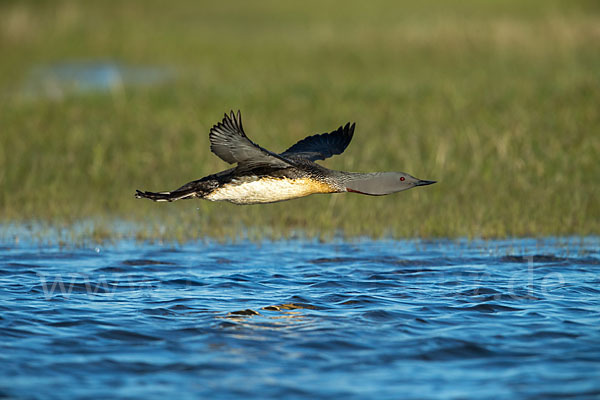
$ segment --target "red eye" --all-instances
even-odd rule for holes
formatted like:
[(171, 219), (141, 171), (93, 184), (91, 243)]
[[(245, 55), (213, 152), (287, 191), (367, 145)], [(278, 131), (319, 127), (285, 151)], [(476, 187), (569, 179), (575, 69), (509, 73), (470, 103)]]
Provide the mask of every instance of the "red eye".
[(404, 181), (405, 179), (405, 177), (400, 177), (400, 181)]

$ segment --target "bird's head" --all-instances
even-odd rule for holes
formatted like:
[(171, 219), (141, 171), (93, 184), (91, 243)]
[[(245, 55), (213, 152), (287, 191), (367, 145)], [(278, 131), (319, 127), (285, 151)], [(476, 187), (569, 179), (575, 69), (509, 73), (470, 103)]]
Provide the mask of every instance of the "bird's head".
[(435, 183), (437, 181), (421, 180), (403, 172), (379, 172), (381, 173), (361, 174), (357, 174), (356, 178), (349, 180), (346, 184), (347, 191), (370, 195), (385, 195), (402, 191), (418, 186), (423, 186)]

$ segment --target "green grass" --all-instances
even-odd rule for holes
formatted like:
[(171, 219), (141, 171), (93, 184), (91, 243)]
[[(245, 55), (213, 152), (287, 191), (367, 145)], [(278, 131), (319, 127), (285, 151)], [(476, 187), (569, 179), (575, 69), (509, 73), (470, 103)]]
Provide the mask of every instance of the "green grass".
[[(600, 3), (589, 1), (474, 1), (224, 2), (155, 2), (138, 0), (125, 2), (107, 1), (0, 2), (0, 163), (0, 223), (38, 221), (64, 227), (82, 220), (97, 222), (89, 236), (110, 237), (114, 220), (132, 222), (139, 239), (162, 238), (183, 240), (204, 237), (279, 237), (300, 234), (309, 236), (480, 237), (600, 234)], [(439, 184), (389, 196), (321, 195), (270, 205), (242, 206), (193, 200), (167, 204), (133, 199), (134, 189), (167, 190), (228, 166), (209, 151), (208, 129), (232, 108), (242, 110), (246, 131), (253, 140), (274, 151), (281, 151), (307, 135), (332, 130), (349, 121), (357, 121), (356, 137), (344, 154), (323, 162), (330, 168), (358, 171), (404, 171)], [(175, 82), (151, 88), (126, 88), (113, 92), (70, 96), (62, 99), (28, 98), (21, 93), (30, 69), (63, 60), (114, 60), (133, 65), (162, 65), (176, 71)]]

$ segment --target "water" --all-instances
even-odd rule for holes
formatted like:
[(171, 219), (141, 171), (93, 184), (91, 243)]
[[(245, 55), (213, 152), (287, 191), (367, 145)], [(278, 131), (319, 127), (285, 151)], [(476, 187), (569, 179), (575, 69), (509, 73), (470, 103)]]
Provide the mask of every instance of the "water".
[(178, 398), (415, 398), (492, 398), (496, 399), (589, 398), (600, 397), (600, 238), (476, 242), (426, 241), (370, 241), (322, 243), (298, 240), (253, 244), (190, 243), (180, 246), (123, 242), (107, 247), (74, 249), (25, 243), (4, 243), (0, 250), (0, 398), (159, 398), (176, 393)]
[(121, 92), (126, 86), (139, 87), (152, 86), (167, 83), (173, 79), (173, 72), (167, 68), (155, 66), (134, 66), (112, 61), (72, 61), (46, 65), (41, 65), (31, 69), (21, 92), (25, 98), (40, 98), (61, 99), (68, 95), (109, 92), (116, 93)]

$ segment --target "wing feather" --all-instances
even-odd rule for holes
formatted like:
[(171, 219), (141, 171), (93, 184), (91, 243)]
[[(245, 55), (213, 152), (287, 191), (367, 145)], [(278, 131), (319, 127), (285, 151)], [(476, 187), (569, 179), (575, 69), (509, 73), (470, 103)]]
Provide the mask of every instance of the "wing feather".
[(259, 146), (250, 140), (246, 135), (243, 129), (241, 114), (239, 110), (236, 115), (232, 110), (230, 115), (225, 114), (223, 120), (211, 128), (209, 138), (211, 144), (210, 148), (213, 153), (225, 161), (231, 164), (236, 163), (241, 167), (252, 168), (260, 166), (268, 166), (278, 168), (283, 168), (290, 167), (293, 163), (281, 156), (267, 150)]
[(292, 156), (305, 159), (312, 161), (323, 160), (332, 156), (340, 154), (346, 149), (352, 139), (355, 128), (355, 123), (345, 125), (332, 132), (314, 135), (301, 140), (289, 148), (280, 155), (286, 157)]

